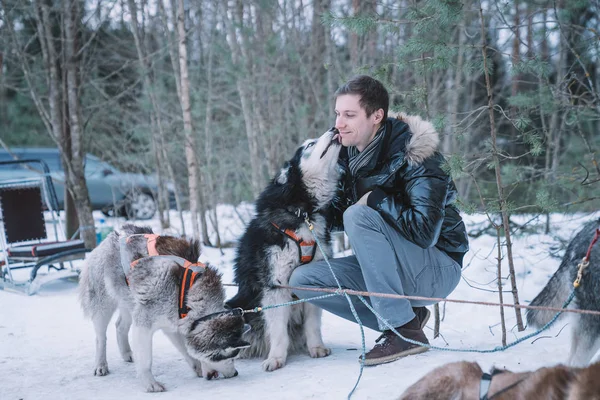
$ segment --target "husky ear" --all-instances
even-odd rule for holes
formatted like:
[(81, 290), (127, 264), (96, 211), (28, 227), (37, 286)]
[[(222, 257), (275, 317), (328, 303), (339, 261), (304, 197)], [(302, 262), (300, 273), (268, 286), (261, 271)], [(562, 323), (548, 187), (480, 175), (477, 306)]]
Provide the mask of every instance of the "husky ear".
[(283, 185), (287, 183), (288, 179), (288, 175), (290, 166), (289, 162), (286, 162), (283, 167), (280, 171), (275, 180), (277, 183)]

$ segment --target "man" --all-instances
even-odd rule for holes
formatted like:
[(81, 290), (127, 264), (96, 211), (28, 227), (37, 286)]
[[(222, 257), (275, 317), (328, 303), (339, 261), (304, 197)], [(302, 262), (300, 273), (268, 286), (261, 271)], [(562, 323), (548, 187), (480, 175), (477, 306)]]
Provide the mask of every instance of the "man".
[[(442, 169), (443, 157), (437, 150), (439, 139), (432, 125), (418, 117), (388, 118), (389, 96), (384, 86), (377, 79), (362, 75), (352, 79), (337, 90), (335, 108), (338, 139), (344, 147), (340, 160), (347, 169), (342, 187), (348, 207), (343, 213), (343, 225), (354, 252), (352, 256), (329, 260), (342, 287), (354, 290), (417, 296), (445, 298), (454, 290), (460, 279), (463, 256), (468, 251), (468, 240), (465, 227), (455, 205), (457, 192), (451, 177)], [(429, 343), (423, 331), (430, 313), (424, 306), (434, 302), (371, 297), (369, 301), (374, 309), (405, 337), (423, 343)], [(352, 296), (352, 301), (364, 325), (383, 332), (365, 358), (364, 365), (375, 365), (393, 361), (408, 355), (424, 352), (427, 348), (412, 344), (395, 335), (383, 322), (378, 320), (358, 298)], [(309, 288), (338, 287), (325, 260), (302, 265), (294, 271), (290, 279), (290, 285)], [(319, 306), (350, 321), (355, 320), (344, 296), (335, 296), (313, 302)], [(298, 290), (294, 293), (302, 299), (318, 296), (316, 292)]]

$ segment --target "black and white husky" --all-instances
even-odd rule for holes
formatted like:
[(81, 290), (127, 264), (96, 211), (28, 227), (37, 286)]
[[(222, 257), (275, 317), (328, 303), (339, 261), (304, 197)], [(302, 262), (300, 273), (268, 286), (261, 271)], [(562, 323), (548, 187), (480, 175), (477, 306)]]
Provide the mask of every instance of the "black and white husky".
[[(145, 389), (150, 392), (165, 391), (164, 385), (156, 381), (151, 371), (152, 361), (152, 337), (155, 331), (161, 329), (179, 351), (197, 375), (210, 379), (220, 375), (227, 378), (237, 375), (233, 360), (241, 349), (250, 345), (241, 339), (244, 328), (243, 317), (224, 307), (225, 295), (220, 274), (209, 266), (195, 267), (196, 273), (182, 267), (186, 259), (194, 263), (199, 257), (199, 242), (174, 237), (153, 235), (151, 229), (129, 225), (124, 225), (121, 232), (113, 232), (90, 253), (80, 276), (79, 291), (80, 302), (85, 314), (93, 320), (96, 336), (96, 359), (94, 375), (103, 376), (109, 373), (106, 355), (106, 329), (115, 310), (119, 309), (119, 316), (116, 322), (117, 341), (122, 358), (127, 362), (135, 360), (137, 373)], [(132, 325), (132, 348), (129, 344), (128, 333)], [(150, 257), (150, 252), (166, 256)], [(180, 289), (183, 284), (188, 290), (182, 293)]]
[[(558, 269), (544, 288), (531, 303), (530, 305), (561, 308), (573, 289), (573, 283), (577, 277), (578, 265), (585, 256), (596, 233), (596, 229), (600, 228), (600, 220), (594, 220), (587, 223), (576, 235), (568, 245), (566, 252)], [(572, 317), (572, 338), (569, 365), (580, 367), (587, 366), (600, 347), (600, 317), (595, 315), (570, 313)], [(571, 304), (571, 308), (600, 311), (600, 241), (592, 247), (589, 260), (589, 265), (584, 271), (581, 284), (575, 291), (575, 298)], [(527, 310), (527, 316), (528, 324), (538, 328), (543, 326), (551, 320), (556, 313), (552, 311), (536, 310)]]
[[(318, 139), (308, 140), (297, 149), (293, 158), (287, 162), (261, 194), (256, 202), (256, 214), (240, 240), (234, 265), (235, 281), (239, 286), (238, 294), (227, 302), (229, 306), (247, 309), (284, 303), (292, 300), (292, 290), (275, 288), (274, 285), (287, 285), (292, 271), (302, 263), (324, 259), (314, 240), (314, 233), (327, 255), (331, 256), (329, 209), (336, 194), (340, 171), (337, 163), (341, 146), (337, 139), (337, 131), (332, 128)], [(243, 336), (252, 346), (242, 352), (241, 357), (266, 357), (262, 368), (268, 372), (285, 366), (288, 352), (308, 352), (311, 357), (324, 357), (330, 355), (330, 349), (324, 346), (321, 334), (321, 310), (312, 304), (304, 303), (295, 305), (268, 309), (258, 314), (246, 314), (247, 321), (253, 328)], [(305, 221), (306, 216), (315, 229), (310, 231)]]

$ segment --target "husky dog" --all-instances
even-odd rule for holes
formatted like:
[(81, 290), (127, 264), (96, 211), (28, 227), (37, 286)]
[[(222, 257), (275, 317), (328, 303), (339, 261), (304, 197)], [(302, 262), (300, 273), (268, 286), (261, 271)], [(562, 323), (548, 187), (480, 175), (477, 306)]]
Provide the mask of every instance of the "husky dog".
[[(119, 308), (119, 316), (116, 322), (118, 346), (122, 357), (126, 362), (136, 361), (137, 373), (147, 391), (154, 392), (165, 391), (164, 386), (155, 380), (151, 372), (152, 356), (152, 335), (157, 330), (161, 328), (198, 376), (211, 379), (221, 375), (226, 378), (237, 376), (233, 360), (240, 350), (250, 345), (241, 339), (244, 328), (243, 317), (224, 307), (224, 292), (220, 275), (212, 267), (206, 267), (198, 272), (187, 292), (179, 295), (183, 272), (190, 275), (191, 270), (186, 270), (179, 265), (178, 259), (197, 261), (199, 254), (199, 242), (171, 237), (152, 235), (153, 239), (147, 239), (143, 234), (153, 234), (150, 228), (123, 225), (121, 233), (113, 232), (90, 253), (80, 277), (79, 293), (80, 302), (86, 316), (92, 318), (96, 334), (96, 363), (93, 375), (103, 376), (109, 373), (106, 356), (106, 329), (115, 310)], [(133, 322), (132, 337), (133, 353), (128, 340), (128, 332)], [(161, 256), (149, 257), (151, 247)], [(125, 272), (134, 262), (126, 278)]]
[[(585, 256), (594, 237), (596, 229), (600, 227), (600, 220), (588, 222), (569, 243), (566, 252), (558, 269), (544, 288), (531, 303), (531, 305), (561, 308), (573, 289), (573, 283), (576, 278), (579, 264)], [(568, 363), (573, 366), (583, 366), (588, 365), (594, 355), (600, 348), (600, 317), (587, 314), (573, 314), (571, 350)], [(600, 242), (591, 248), (589, 265), (584, 271), (581, 284), (575, 291), (575, 297), (571, 305), (575, 308), (589, 310), (600, 311)], [(542, 327), (554, 317), (555, 311), (527, 310), (527, 324), (537, 327)]]
[[(336, 194), (341, 172), (337, 163), (341, 146), (337, 139), (337, 131), (333, 128), (317, 139), (305, 141), (261, 194), (256, 203), (256, 215), (249, 224), (238, 245), (234, 268), (236, 282), (239, 286), (238, 294), (226, 303), (231, 307), (239, 307), (246, 309), (284, 303), (292, 300), (291, 290), (272, 287), (276, 285), (287, 285), (292, 271), (302, 263), (323, 259), (323, 255), (314, 240), (313, 233), (327, 255), (331, 257), (330, 232), (330, 207)], [(272, 371), (285, 366), (288, 352), (308, 352), (311, 357), (324, 357), (330, 355), (330, 350), (324, 346), (320, 330), (321, 310), (312, 304), (303, 303), (295, 305), (268, 309), (258, 314), (246, 314), (247, 321), (253, 328), (243, 337), (251, 343), (251, 347), (242, 352), (242, 357), (267, 357), (262, 366), (265, 371)], [(305, 221), (306, 217), (315, 227), (311, 233)]]
[(400, 400), (477, 400), (481, 399), (510, 400), (526, 399), (531, 400), (600, 400), (600, 381), (597, 377), (600, 372), (600, 362), (584, 368), (577, 368), (561, 365), (545, 368), (541, 368), (535, 371), (515, 373), (504, 370), (494, 370), (491, 374), (484, 374), (478, 363), (461, 361), (446, 364), (433, 370), (411, 386), (400, 396)]

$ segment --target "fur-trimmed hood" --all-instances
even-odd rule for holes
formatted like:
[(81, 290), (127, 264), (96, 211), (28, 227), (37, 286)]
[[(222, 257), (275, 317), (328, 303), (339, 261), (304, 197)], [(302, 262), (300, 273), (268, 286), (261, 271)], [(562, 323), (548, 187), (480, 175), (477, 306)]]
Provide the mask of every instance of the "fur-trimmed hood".
[(408, 115), (402, 112), (400, 112), (395, 115), (390, 115), (390, 117), (395, 118), (404, 122), (408, 125), (412, 135), (406, 146), (405, 153), (405, 158), (410, 165), (417, 165), (423, 163), (423, 161), (430, 157), (437, 151), (440, 140), (439, 136), (432, 123), (423, 119), (419, 116), (415, 115)]

